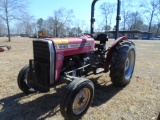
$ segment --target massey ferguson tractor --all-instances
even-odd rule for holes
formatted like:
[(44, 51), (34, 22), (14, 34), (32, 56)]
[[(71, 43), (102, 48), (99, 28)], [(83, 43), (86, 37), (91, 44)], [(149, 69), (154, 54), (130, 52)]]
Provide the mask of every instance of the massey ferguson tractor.
[(33, 40), (33, 59), (29, 59), (29, 65), (27, 65), (21, 69), (18, 75), (18, 86), (26, 95), (35, 91), (44, 92), (48, 92), (50, 89), (50, 87), (60, 81), (65, 80), (70, 81), (64, 92), (60, 105), (60, 111), (63, 117), (68, 120), (73, 120), (81, 118), (88, 109), (91, 103), (94, 96), (94, 85), (92, 81), (84, 77), (89, 73), (98, 74), (105, 73), (110, 71), (110, 76), (111, 80), (114, 85), (123, 87), (130, 83), (131, 78), (134, 70), (135, 62), (135, 44), (126, 37), (125, 36), (118, 38), (120, 14), (120, 0), (118, 0), (117, 15), (116, 22), (117, 20), (116, 26), (115, 37), (116, 39), (112, 45), (107, 50), (106, 43), (108, 39), (107, 35), (103, 33), (94, 33), (94, 9), (95, 3), (99, 0), (93, 0), (91, 8), (91, 34), (85, 34), (78, 38), (42, 38)]

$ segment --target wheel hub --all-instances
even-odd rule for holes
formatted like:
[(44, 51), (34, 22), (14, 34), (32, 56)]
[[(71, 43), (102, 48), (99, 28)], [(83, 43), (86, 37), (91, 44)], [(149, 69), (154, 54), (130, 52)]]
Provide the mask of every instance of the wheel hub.
[(72, 106), (73, 110), (73, 113), (78, 115), (79, 114), (80, 114), (84, 111), (88, 104), (90, 99), (90, 94), (91, 96), (89, 89), (88, 88), (84, 88), (81, 90), (80, 91), (76, 96), (73, 102), (73, 108)]
[(133, 71), (134, 65), (134, 60), (135, 56), (133, 51), (130, 51), (130, 52), (125, 62), (125, 75), (126, 79), (129, 79), (131, 76)]
[(85, 98), (82, 94), (82, 97), (79, 98), (79, 100), (78, 104), (81, 105), (83, 103), (84, 103)]
[(127, 57), (125, 64), (125, 71), (128, 69), (129, 65), (129, 58)]

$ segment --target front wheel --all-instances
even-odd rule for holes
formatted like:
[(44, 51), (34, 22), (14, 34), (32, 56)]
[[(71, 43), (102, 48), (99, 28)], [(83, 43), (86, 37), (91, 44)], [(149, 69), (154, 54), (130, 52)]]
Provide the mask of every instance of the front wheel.
[(27, 65), (23, 67), (20, 71), (18, 75), (18, 77), (17, 82), (20, 89), (26, 94), (32, 93), (36, 91), (35, 90), (29, 86), (27, 82), (29, 69), (29, 65)]
[(60, 105), (60, 109), (61, 113), (66, 120), (76, 120), (82, 117), (84, 114), (88, 109), (90, 105), (93, 98), (94, 92), (94, 88), (93, 83), (89, 80), (84, 78), (80, 78), (73, 81), (68, 85), (64, 94)]
[(135, 62), (135, 46), (133, 42), (129, 41), (123, 41), (123, 42), (119, 44), (113, 52), (112, 55), (110, 70), (110, 75), (112, 83), (117, 86), (124, 86), (128, 84), (129, 84), (131, 78), (134, 70)]

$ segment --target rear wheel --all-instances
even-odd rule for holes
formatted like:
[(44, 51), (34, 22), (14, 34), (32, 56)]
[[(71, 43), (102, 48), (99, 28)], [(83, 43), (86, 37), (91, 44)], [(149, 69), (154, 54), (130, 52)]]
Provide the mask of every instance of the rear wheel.
[(93, 98), (94, 92), (94, 88), (93, 84), (90, 80), (82, 78), (75, 80), (70, 83), (67, 87), (62, 99), (60, 107), (61, 114), (63, 115), (66, 120), (76, 120), (80, 118), (81, 118), (88, 109), (90, 105)]
[(26, 94), (32, 93), (36, 91), (32, 88), (30, 87), (29, 86), (27, 82), (29, 69), (29, 65), (27, 65), (21, 69), (18, 75), (18, 79), (17, 80), (19, 88)]
[(110, 71), (110, 75), (112, 83), (117, 86), (124, 86), (128, 84), (129, 83), (133, 73), (135, 64), (135, 46), (133, 42), (129, 41), (124, 41), (118, 45), (112, 54), (111, 64)]

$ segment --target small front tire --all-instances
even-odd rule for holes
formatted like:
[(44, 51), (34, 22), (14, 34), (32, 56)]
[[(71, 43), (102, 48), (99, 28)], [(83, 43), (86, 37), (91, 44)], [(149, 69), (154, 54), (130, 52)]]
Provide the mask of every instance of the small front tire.
[(29, 86), (27, 82), (29, 69), (29, 65), (27, 65), (23, 67), (20, 71), (18, 75), (18, 77), (17, 82), (20, 89), (26, 94), (32, 93), (36, 91), (32, 88), (30, 87)]
[(94, 94), (94, 87), (93, 83), (89, 80), (84, 78), (80, 78), (71, 82), (67, 87), (62, 99), (60, 106), (60, 110), (63, 117), (67, 120), (75, 120), (79, 119), (85, 114), (89, 107), (92, 101)]

